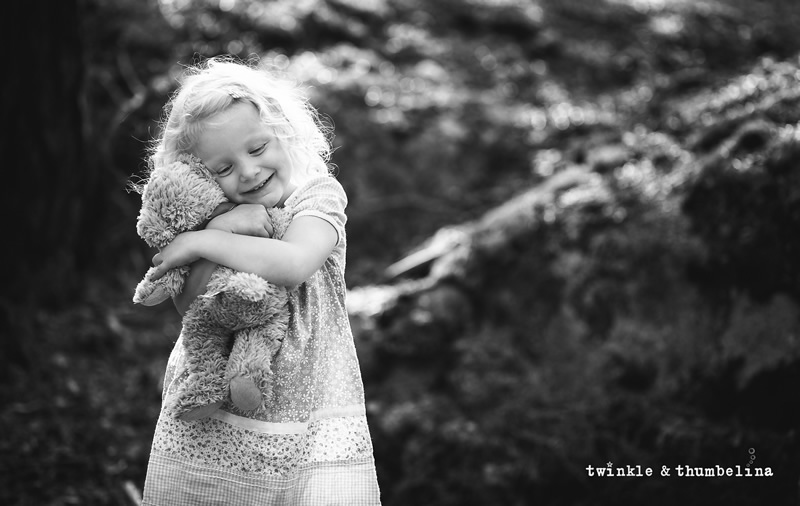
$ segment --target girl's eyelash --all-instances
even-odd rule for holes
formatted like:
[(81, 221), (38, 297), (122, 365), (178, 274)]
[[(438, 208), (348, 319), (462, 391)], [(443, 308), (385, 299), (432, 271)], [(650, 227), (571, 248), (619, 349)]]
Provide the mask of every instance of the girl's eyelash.
[[(259, 154), (263, 152), (268, 146), (269, 142), (268, 141), (263, 143), (256, 148), (250, 151), (249, 154)], [(231, 166), (225, 166), (215, 171), (216, 176), (224, 176), (230, 172)]]

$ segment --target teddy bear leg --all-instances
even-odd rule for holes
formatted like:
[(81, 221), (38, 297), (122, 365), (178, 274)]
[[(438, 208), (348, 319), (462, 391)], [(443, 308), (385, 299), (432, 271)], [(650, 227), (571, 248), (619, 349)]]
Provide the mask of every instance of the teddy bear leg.
[(223, 403), (222, 401), (216, 401), (210, 404), (194, 407), (185, 408), (178, 416), (179, 419), (185, 421), (194, 421), (209, 417), (221, 407)]
[(231, 400), (236, 407), (243, 411), (251, 411), (264, 406), (271, 400), (273, 375), (271, 370), (273, 359), (279, 348), (285, 333), (285, 328), (277, 329), (277, 335), (275, 327), (264, 326), (241, 330), (237, 333), (228, 363), (226, 375), (229, 379), (230, 383)]
[(231, 331), (212, 325), (201, 311), (192, 311), (191, 307), (184, 318), (184, 342), (188, 374), (171, 401), (171, 410), (177, 418), (188, 421), (197, 420), (209, 416), (221, 407), (228, 394), (228, 383), (225, 376), (227, 364), (227, 349)]

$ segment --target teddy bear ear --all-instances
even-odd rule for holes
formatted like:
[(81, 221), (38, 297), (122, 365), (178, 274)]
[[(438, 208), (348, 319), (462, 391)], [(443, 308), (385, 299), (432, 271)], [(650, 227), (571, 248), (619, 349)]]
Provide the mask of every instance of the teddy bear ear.
[(189, 169), (194, 171), (206, 178), (212, 181), (214, 180), (213, 174), (207, 167), (200, 158), (194, 155), (190, 154), (182, 154), (178, 157), (178, 161), (185, 164), (189, 166)]

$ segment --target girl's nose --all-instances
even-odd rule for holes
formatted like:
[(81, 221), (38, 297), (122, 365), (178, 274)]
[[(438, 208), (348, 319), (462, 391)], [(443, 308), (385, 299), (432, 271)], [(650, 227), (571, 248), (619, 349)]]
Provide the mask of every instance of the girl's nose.
[(260, 170), (257, 164), (253, 163), (248, 163), (243, 165), (240, 174), (240, 179), (245, 180), (249, 180), (257, 176)]

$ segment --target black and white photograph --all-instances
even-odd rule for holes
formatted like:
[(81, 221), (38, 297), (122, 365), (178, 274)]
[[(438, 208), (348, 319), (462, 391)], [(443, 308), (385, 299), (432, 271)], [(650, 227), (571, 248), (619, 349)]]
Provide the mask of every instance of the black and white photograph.
[(5, 49), (2, 85), (3, 267), (0, 294), (0, 505), (9, 506), (792, 506), (800, 502), (800, 1), (790, 0), (39, 0), (8, 4), (1, 22)]

